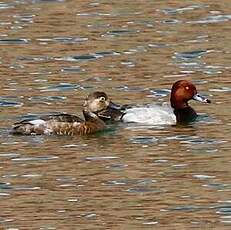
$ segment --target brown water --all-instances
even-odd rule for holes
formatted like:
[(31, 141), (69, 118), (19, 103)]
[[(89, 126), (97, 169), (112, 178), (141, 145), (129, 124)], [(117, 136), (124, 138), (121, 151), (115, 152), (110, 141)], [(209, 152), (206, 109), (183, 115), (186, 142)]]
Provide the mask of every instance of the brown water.
[[(215, 1), (127, 1), (21, 0), (1, 0), (0, 5), (0, 70), (1, 74), (0, 115), (0, 229), (168, 229), (231, 229), (231, 148), (230, 139), (231, 115), (230, 104), (231, 82), (230, 78), (231, 22), (231, 0)], [(85, 95), (95, 90), (105, 90), (114, 101), (123, 104), (141, 104), (155, 102), (168, 102), (170, 85), (178, 79), (191, 79), (203, 94), (209, 96), (213, 103), (210, 106), (192, 102), (193, 107), (200, 113), (199, 121), (183, 127), (154, 127), (125, 124), (111, 125), (109, 131), (89, 137), (21, 136), (13, 136), (9, 134), (11, 124), (25, 117), (55, 111), (81, 114), (81, 106)]]

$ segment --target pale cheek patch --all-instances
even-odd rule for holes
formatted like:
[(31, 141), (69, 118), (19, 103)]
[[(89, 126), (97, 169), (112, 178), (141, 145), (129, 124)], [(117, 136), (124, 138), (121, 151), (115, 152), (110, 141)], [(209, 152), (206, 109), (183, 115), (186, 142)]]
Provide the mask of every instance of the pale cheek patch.
[(98, 104), (99, 106), (99, 101), (97, 100), (95, 100), (91, 103), (90, 103), (89, 107), (90, 111), (95, 112), (99, 110), (99, 109), (98, 106), (99, 108)]

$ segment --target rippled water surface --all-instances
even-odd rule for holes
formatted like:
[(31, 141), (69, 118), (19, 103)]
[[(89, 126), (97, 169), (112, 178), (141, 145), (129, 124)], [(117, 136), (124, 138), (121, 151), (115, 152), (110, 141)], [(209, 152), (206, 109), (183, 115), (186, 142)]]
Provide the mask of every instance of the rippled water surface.
[[(230, 100), (231, 86), (230, 73), (231, 29), (231, 0), (214, 1), (189, 1), (125, 1), (25, 0), (1, 0), (0, 5), (0, 70), (1, 74), (0, 97), (0, 223), (1, 229), (143, 229), (231, 229), (231, 150), (230, 137), (231, 119)], [(105, 90), (114, 101), (123, 104), (139, 104), (168, 102), (170, 89), (173, 82), (180, 79), (188, 79), (193, 81), (201, 92), (212, 100), (211, 106), (191, 102), (192, 106), (200, 113), (200, 120), (185, 126), (140, 126), (132, 124), (111, 124), (108, 131), (88, 137), (24, 136), (12, 136), (9, 132), (12, 124), (20, 119), (50, 112), (64, 112), (81, 114), (83, 100), (88, 93), (94, 90)]]

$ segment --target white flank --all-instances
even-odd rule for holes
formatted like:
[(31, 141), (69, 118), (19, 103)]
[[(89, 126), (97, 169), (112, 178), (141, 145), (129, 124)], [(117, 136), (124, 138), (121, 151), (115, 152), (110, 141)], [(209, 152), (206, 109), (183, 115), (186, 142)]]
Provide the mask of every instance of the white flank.
[(141, 107), (131, 108), (126, 110), (126, 114), (124, 115), (122, 120), (125, 122), (131, 122), (144, 124), (151, 125), (171, 125), (176, 124), (176, 118), (171, 107), (165, 105), (161, 106), (157, 105), (149, 105), (151, 106)]

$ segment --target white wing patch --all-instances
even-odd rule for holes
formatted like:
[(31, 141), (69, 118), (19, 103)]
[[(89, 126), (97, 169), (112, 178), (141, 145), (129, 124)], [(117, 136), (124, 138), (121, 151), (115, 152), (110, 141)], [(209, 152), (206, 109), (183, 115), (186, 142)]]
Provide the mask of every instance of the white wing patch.
[(29, 121), (29, 123), (36, 126), (45, 125), (46, 123), (44, 120), (40, 119), (35, 119), (37, 120), (33, 120)]
[(49, 126), (47, 122), (41, 119), (37, 119), (29, 121), (30, 124), (34, 125), (35, 129), (39, 129), (43, 130), (43, 133), (47, 135), (49, 135), (53, 133), (53, 131)]

